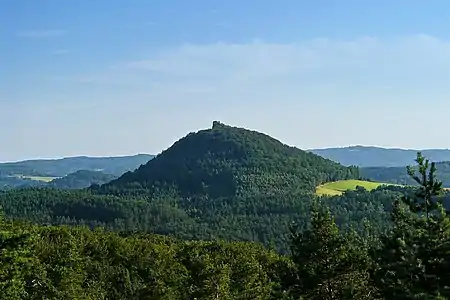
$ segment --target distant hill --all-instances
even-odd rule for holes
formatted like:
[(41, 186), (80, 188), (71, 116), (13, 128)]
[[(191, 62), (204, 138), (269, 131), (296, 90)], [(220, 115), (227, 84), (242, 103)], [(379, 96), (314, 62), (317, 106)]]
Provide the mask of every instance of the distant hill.
[(288, 146), (269, 136), (258, 132), (226, 125), (218, 122), (214, 122), (212, 128), (189, 134), (178, 141), (171, 147), (133, 172), (128, 172), (119, 178), (101, 187), (100, 191), (106, 192), (117, 191), (123, 192), (127, 190), (133, 192), (144, 191), (154, 195), (175, 195), (183, 197), (202, 196), (211, 198), (267, 195), (302, 193), (314, 193), (316, 186), (322, 183), (336, 180), (358, 178), (357, 168), (348, 168), (314, 154), (292, 147)]
[(17, 162), (0, 163), (0, 174), (5, 175), (13, 175), (18, 174), (28, 176), (39, 176), (62, 177), (80, 170), (101, 171), (108, 174), (112, 174), (118, 176), (130, 170), (134, 170), (142, 164), (144, 164), (154, 157), (153, 155), (145, 154), (137, 154), (139, 155), (115, 157), (87, 157), (83, 156), (77, 157), (70, 157), (59, 159), (45, 159), (29, 160)]
[(21, 178), (21, 177), (12, 176), (8, 175), (4, 175), (4, 176), (0, 175), (0, 190), (11, 188), (27, 187), (31, 187), (46, 186), (46, 182), (36, 180), (25, 177)]
[(450, 149), (428, 149), (422, 150), (400, 149), (360, 146), (353, 146), (349, 147), (318, 149), (309, 150), (313, 153), (340, 163), (345, 166), (349, 166), (353, 165), (361, 167), (404, 167), (408, 165), (413, 165), (418, 151), (421, 151), (424, 156), (432, 161), (440, 162), (445, 161), (450, 161)]
[(15, 189), (35, 187), (43, 188), (72, 189), (82, 189), (87, 188), (94, 184), (101, 185), (119, 177), (114, 175), (104, 173), (100, 171), (80, 170), (62, 177), (53, 178), (49, 177), (18, 176), (20, 177), (12, 176), (0, 177), (0, 190), (5, 189)]
[(100, 185), (111, 181), (112, 180), (117, 178), (117, 176), (109, 174), (106, 174), (100, 171), (80, 170), (73, 173), (67, 175), (61, 178), (54, 179), (46, 185), (46, 186), (61, 189), (81, 189), (89, 187), (94, 184)]
[[(411, 185), (416, 183), (408, 176), (405, 165), (402, 167), (372, 167), (360, 168), (360, 173), (361, 177), (375, 181), (386, 182), (400, 184), (406, 184)], [(436, 175), (439, 180), (443, 182), (443, 187), (450, 187), (450, 162), (440, 162), (436, 164), (437, 170)]]
[[(0, 189), (8, 187), (41, 186), (45, 186), (45, 183), (72, 174), (81, 170), (99, 172), (117, 177), (128, 171), (134, 170), (141, 165), (146, 163), (154, 157), (153, 155), (143, 154), (138, 155), (117, 157), (70, 157), (61, 159), (47, 160), (31, 160), (7, 163), (0, 163)], [(102, 179), (99, 183), (105, 183)], [(75, 175), (83, 175), (83, 173)]]

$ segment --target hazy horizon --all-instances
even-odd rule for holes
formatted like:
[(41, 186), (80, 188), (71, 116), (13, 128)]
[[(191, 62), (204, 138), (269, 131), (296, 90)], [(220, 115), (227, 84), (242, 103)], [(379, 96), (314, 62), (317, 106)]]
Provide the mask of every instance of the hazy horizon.
[[(143, 155), (155, 155), (155, 156), (159, 154), (163, 151), (167, 149), (167, 148), (159, 150), (161, 151), (154, 153), (141, 152), (129, 153), (125, 153), (105, 155), (97, 155), (81, 154), (77, 154), (69, 156), (42, 157), (32, 157), (15, 160), (5, 160), (7, 161), (0, 160), (0, 163), (10, 163), (26, 161), (35, 160), (55, 160), (67, 158), (82, 157), (96, 158), (115, 157), (121, 157)], [(376, 145), (349, 145), (345, 146), (316, 148), (306, 148), (300, 149), (307, 151), (328, 149), (337, 148), (365, 147), (376, 148), (390, 150), (407, 150), (416, 151), (439, 150), (450, 150), (450, 148), (408, 148), (388, 147), (384, 147)], [(295, 145), (289, 145), (295, 147)]]
[[(450, 149), (448, 113), (450, 109), (450, 33), (444, 29), (450, 26), (450, 1), (431, 1), (421, 4), (403, 0), (395, 1), (381, 0), (371, 4), (348, 0), (335, 4), (322, 0), (305, 3), (299, 1), (245, 2), (233, 0), (222, 2), (168, 0), (156, 1), (135, 0), (131, 3), (115, 0), (101, 2), (67, 0), (63, 3), (55, 0), (14, 0), (0, 4), (0, 36), (5, 43), (5, 55), (0, 56), (0, 117), (1, 161), (78, 156), (118, 156), (139, 153), (157, 154), (188, 133), (210, 127), (213, 120), (266, 133), (287, 144), (303, 149), (339, 147), (351, 145), (376, 145), (380, 147), (414, 149)], [(432, 116), (425, 126), (420, 125), (424, 116)]]

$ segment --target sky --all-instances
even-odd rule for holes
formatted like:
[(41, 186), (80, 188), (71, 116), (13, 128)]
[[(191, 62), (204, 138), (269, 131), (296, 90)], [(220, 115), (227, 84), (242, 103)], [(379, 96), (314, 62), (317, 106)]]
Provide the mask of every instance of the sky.
[(0, 162), (36, 158), (53, 158), (78, 155), (101, 156), (128, 155), (139, 153), (159, 153), (190, 132), (212, 127), (213, 120), (266, 133), (286, 143), (304, 149), (357, 145), (409, 148), (450, 148), (450, 76), (450, 1), (440, 0), (239, 0), (114, 0), (102, 1), (80, 0), (0, 0)]

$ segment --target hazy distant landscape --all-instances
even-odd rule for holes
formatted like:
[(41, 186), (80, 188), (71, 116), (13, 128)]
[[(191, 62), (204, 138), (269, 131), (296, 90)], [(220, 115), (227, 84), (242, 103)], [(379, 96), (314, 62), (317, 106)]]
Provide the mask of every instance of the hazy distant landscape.
[(340, 163), (346, 166), (358, 166), (360, 171), (361, 178), (368, 179), (372, 181), (397, 184), (415, 184), (414, 180), (410, 178), (406, 171), (406, 166), (414, 165), (417, 153), (419, 151), (426, 157), (432, 161), (437, 162), (437, 175), (445, 187), (450, 187), (450, 149), (407, 149), (391, 149), (376, 147), (352, 146), (351, 147), (310, 150), (311, 152)]
[(349, 146), (351, 147), (319, 149), (309, 150), (312, 152), (347, 166), (354, 165), (360, 167), (402, 167), (414, 164), (415, 162), (417, 152), (421, 151), (424, 156), (435, 162), (450, 162), (450, 149), (407, 149), (385, 148), (369, 146)]
[(119, 176), (128, 171), (131, 171), (144, 164), (154, 157), (153, 155), (143, 154), (120, 157), (69, 157), (61, 159), (47, 160), (33, 160), (5, 163), (0, 163), (0, 188), (15, 188), (19, 187), (44, 186), (63, 188), (83, 188), (88, 187), (92, 184), (103, 184)]

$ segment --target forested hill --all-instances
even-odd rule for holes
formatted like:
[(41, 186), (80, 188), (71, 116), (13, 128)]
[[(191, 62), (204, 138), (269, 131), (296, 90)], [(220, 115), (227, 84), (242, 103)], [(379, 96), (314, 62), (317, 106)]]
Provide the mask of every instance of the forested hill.
[(358, 172), (357, 168), (343, 166), (314, 154), (292, 147), (288, 146), (269, 136), (258, 132), (226, 125), (219, 122), (214, 122), (212, 128), (189, 134), (178, 141), (171, 147), (135, 171), (126, 173), (118, 179), (100, 187), (99, 191), (109, 193), (130, 191), (134, 193), (138, 191), (144, 191), (152, 195), (156, 194), (187, 197), (200, 195), (212, 198), (242, 196), (286, 194), (314, 192), (316, 186), (324, 182), (345, 179), (358, 178)]
[(60, 189), (83, 189), (88, 187), (94, 184), (103, 184), (119, 177), (114, 175), (104, 173), (100, 171), (80, 170), (75, 172), (61, 178), (57, 178), (46, 184), (46, 186), (55, 188)]

